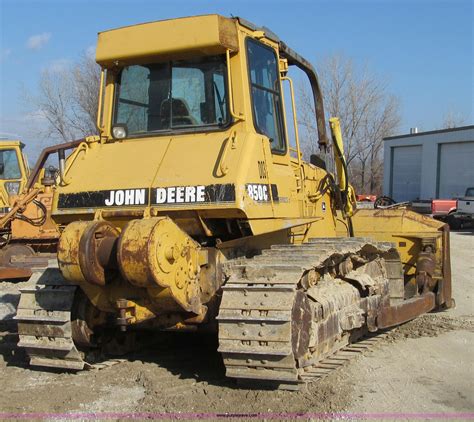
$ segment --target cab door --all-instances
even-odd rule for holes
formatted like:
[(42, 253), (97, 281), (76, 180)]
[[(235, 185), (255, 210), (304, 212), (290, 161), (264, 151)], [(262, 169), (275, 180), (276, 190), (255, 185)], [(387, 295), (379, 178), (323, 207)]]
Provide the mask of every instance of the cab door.
[(251, 95), (253, 120), (256, 132), (262, 135), (262, 143), (274, 205), (274, 216), (283, 218), (296, 217), (300, 215), (300, 206), (297, 195), (300, 188), (296, 174), (291, 161), (286, 134), (283, 107), (283, 99), (279, 68), (279, 60), (276, 50), (269, 45), (251, 38), (247, 38), (246, 44)]

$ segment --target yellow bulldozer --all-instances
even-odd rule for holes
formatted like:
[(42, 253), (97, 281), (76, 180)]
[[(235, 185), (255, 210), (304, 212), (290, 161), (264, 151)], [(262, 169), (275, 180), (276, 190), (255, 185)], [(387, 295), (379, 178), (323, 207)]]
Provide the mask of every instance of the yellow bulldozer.
[[(12, 223), (10, 216), (16, 214), (11, 210), (16, 202), (16, 198), (23, 192), (26, 187), (30, 172), (28, 160), (24, 152), (25, 145), (20, 140), (1, 140), (0, 143), (0, 281), (9, 280), (26, 279), (32, 274), (30, 270), (24, 268), (20, 263), (19, 267), (15, 259), (19, 257), (31, 256), (34, 252), (29, 245), (16, 243), (12, 235), (11, 223)], [(25, 224), (28, 219), (28, 215), (21, 215), (22, 220), (18, 220), (16, 224)], [(20, 232), (14, 231), (23, 238), (22, 229)]]
[[(102, 67), (97, 124), (101, 135), (84, 138), (60, 167), (59, 181), (54, 191), (51, 216), (61, 231), (57, 255), (57, 263), (34, 276), (36, 285), (22, 290), (17, 316), (20, 346), (25, 349), (33, 366), (80, 370), (91, 366), (90, 358), (113, 341), (143, 329), (157, 337), (160, 330), (215, 331), (228, 377), (292, 389), (307, 381), (312, 367), (362, 336), (408, 321), (423, 313), (452, 306), (449, 249), (449, 230), (445, 224), (403, 209), (355, 210), (355, 195), (349, 183), (338, 119), (330, 119), (331, 137), (327, 136), (322, 95), (314, 67), (271, 32), (240, 18), (205, 15), (140, 24), (98, 33), (96, 61)], [(304, 72), (312, 88), (321, 155), (303, 161), (296, 123), (289, 134), (289, 120), (298, 120), (289, 68), (294, 66)], [(327, 170), (325, 160), (331, 143), (337, 170), (335, 176)], [(295, 138), (295, 148), (288, 145), (291, 136)], [(290, 95), (284, 98), (284, 83)]]
[(47, 147), (42, 151), (34, 168), (30, 171), (26, 157), (23, 152), (24, 145), (19, 141), (1, 141), (0, 146), (0, 199), (3, 211), (0, 215), (0, 281), (17, 281), (26, 280), (31, 277), (33, 268), (46, 267), (50, 259), (56, 259), (56, 251), (60, 233), (57, 226), (51, 218), (51, 212), (53, 192), (58, 181), (58, 170), (49, 163), (53, 155), (58, 154), (58, 158), (66, 156), (66, 152), (78, 145), (80, 141)]

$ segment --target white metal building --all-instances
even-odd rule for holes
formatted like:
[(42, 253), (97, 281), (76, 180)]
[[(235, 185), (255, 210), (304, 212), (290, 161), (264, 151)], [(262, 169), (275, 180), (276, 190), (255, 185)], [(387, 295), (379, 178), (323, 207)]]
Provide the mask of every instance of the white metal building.
[(417, 199), (452, 198), (463, 196), (467, 187), (474, 187), (474, 125), (456, 128), (416, 133), (384, 138), (384, 194), (393, 198), (398, 202), (409, 201)]

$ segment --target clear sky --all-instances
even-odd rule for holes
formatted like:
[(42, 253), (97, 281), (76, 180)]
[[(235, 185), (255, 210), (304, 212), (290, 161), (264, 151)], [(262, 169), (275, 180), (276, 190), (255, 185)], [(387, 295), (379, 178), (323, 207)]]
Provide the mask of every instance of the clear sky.
[(406, 133), (413, 125), (425, 130), (439, 128), (446, 113), (451, 112), (464, 116), (466, 124), (474, 124), (473, 105), (473, 59), (473, 0), (273, 0), (250, 1), (158, 0), (0, 0), (0, 98), (0, 135), (20, 137), (30, 143), (36, 141), (34, 133), (25, 129), (31, 126), (37, 118), (22, 98), (24, 90), (34, 92), (42, 69), (60, 66), (74, 61), (84, 52), (93, 48), (97, 32), (119, 26), (188, 15), (212, 13), (241, 16), (257, 24), (271, 28), (285, 42), (317, 66), (320, 58), (335, 52), (342, 52), (361, 63), (367, 63), (373, 72), (388, 78), (390, 91), (401, 99), (402, 123), (399, 132)]

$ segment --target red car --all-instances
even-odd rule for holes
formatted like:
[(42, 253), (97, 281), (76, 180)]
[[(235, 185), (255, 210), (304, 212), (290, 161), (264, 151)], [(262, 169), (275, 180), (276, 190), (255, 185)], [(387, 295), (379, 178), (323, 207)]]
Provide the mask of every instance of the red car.
[(375, 202), (375, 201), (377, 197), (376, 195), (372, 195), (358, 194), (360, 195), (356, 195), (357, 202)]

